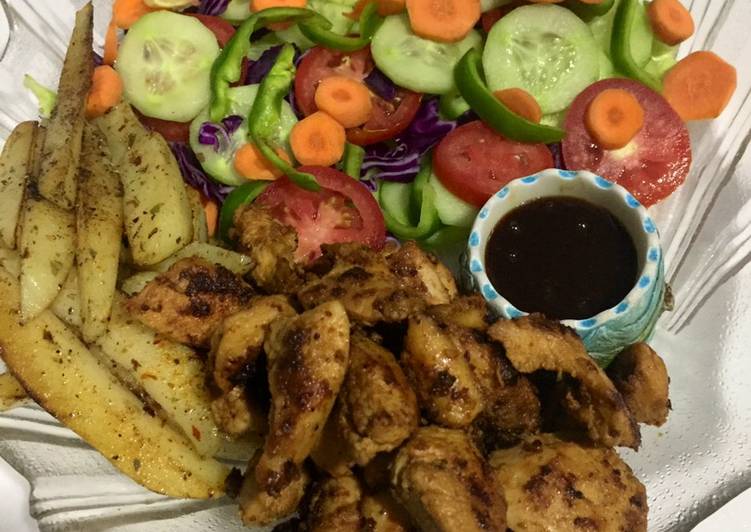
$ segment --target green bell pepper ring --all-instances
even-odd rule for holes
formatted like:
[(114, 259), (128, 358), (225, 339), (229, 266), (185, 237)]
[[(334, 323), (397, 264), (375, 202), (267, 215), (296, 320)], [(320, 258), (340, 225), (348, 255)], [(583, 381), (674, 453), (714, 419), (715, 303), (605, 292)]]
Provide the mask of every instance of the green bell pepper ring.
[(249, 139), (270, 162), (279, 169), (291, 180), (300, 187), (317, 192), (320, 188), (314, 176), (310, 174), (299, 172), (277, 154), (274, 148), (282, 144), (279, 134), (281, 121), (281, 111), (283, 99), (288, 93), (295, 74), (294, 57), (295, 51), (293, 45), (287, 43), (281, 50), (273, 66), (261, 83), (248, 117), (249, 131)]
[(228, 115), (230, 105), (228, 93), (231, 84), (237, 82), (240, 78), (242, 70), (242, 62), (247, 56), (251, 48), (250, 39), (253, 32), (261, 26), (270, 23), (313, 18), (327, 20), (311, 10), (298, 8), (271, 8), (259, 12), (252, 15), (239, 26), (230, 41), (226, 44), (213, 64), (210, 75), (211, 94), (210, 109), (210, 117), (212, 121), (219, 122)]
[(639, 0), (622, 0), (618, 6), (613, 22), (613, 26), (611, 42), (611, 57), (616, 70), (658, 92), (662, 91), (662, 84), (661, 80), (640, 67), (636, 62), (631, 51), (631, 39), (632, 29), (638, 16)]
[(233, 190), (227, 197), (223, 203), (219, 215), (219, 234), (222, 239), (227, 242), (231, 242), (229, 232), (234, 223), (234, 216), (239, 208), (252, 202), (265, 190), (269, 183), (266, 181), (253, 181), (241, 185)]
[(342, 171), (351, 177), (358, 180), (360, 179), (362, 166), (365, 155), (365, 150), (360, 146), (351, 143), (347, 143), (345, 146), (342, 165)]
[(361, 49), (367, 46), (370, 42), (375, 32), (383, 21), (383, 18), (377, 14), (377, 3), (371, 2), (365, 8), (361, 14), (359, 20), (359, 24), (361, 33), (359, 37), (353, 37), (343, 36), (329, 30), (331, 24), (326, 25), (320, 24), (318, 20), (300, 22), (299, 27), (302, 34), (313, 42), (326, 48), (347, 52), (353, 52)]
[(382, 209), (387, 228), (393, 235), (402, 240), (421, 240), (429, 237), (442, 227), (434, 202), (435, 192), (433, 188), (427, 184), (431, 171), (430, 157), (426, 156), (420, 171), (411, 186), (410, 208), (419, 214), (413, 217), (418, 220), (416, 225), (405, 224), (396, 219), (391, 213), (387, 204)]
[(480, 52), (471, 48), (456, 65), (454, 72), (455, 82), (460, 94), (464, 98), (471, 108), (487, 125), (509, 139), (529, 143), (553, 143), (562, 140), (566, 132), (560, 128), (534, 123), (514, 113), (498, 100), (488, 88), (485, 83), (482, 71)]
[(561, 6), (568, 8), (581, 18), (586, 21), (597, 16), (601, 16), (609, 12), (615, 3), (615, 0), (604, 0), (598, 4), (591, 4), (585, 3), (580, 0), (566, 0)]
[(440, 96), (439, 103), (439, 113), (442, 118), (451, 121), (457, 120), (461, 115), (470, 110), (470, 106), (467, 103), (457, 91), (452, 91)]

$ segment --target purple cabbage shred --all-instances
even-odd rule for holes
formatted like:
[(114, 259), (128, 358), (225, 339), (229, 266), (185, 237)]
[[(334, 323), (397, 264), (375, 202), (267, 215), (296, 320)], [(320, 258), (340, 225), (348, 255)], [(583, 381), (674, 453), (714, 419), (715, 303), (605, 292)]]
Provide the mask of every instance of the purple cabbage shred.
[(232, 191), (234, 187), (224, 185), (213, 180), (205, 174), (202, 168), (194, 153), (188, 145), (183, 143), (170, 143), (170, 146), (175, 156), (182, 175), (185, 182), (192, 187), (198, 190), (206, 197), (211, 199), (221, 205), (228, 194)]
[(563, 158), (562, 146), (561, 143), (556, 143), (550, 144), (548, 146), (552, 154), (555, 168), (565, 170), (567, 169)]
[(389, 101), (393, 100), (397, 95), (397, 88), (395, 84), (376, 67), (375, 66), (368, 76), (364, 80), (364, 82), (372, 91), (383, 99)]
[(243, 121), (243, 117), (236, 115), (232, 115), (222, 119), (222, 123), (228, 135), (232, 135), (239, 128)]
[(220, 15), (225, 12), (229, 4), (229, 0), (202, 0), (197, 8), (198, 13), (207, 15), (216, 16)]

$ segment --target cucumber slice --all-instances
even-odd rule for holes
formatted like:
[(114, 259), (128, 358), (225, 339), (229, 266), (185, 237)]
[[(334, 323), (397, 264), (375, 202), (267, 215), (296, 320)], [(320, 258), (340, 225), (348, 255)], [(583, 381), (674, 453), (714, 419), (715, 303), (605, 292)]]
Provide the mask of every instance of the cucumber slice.
[[(306, 7), (317, 12), (327, 18), (332, 25), (330, 30), (341, 35), (347, 35), (355, 25), (354, 21), (345, 15), (351, 12), (358, 0), (309, 0)], [(296, 24), (286, 29), (277, 31), (274, 34), (281, 40), (295, 45), (302, 50), (306, 50), (316, 45), (302, 33)]]
[[(239, 148), (248, 142), (248, 129), (247, 120), (243, 120), (239, 128), (229, 136), (229, 142), (215, 150), (214, 146), (199, 143), (199, 132), (201, 125), (205, 122), (210, 121), (208, 108), (205, 108), (192, 122), (190, 128), (190, 145), (207, 174), (219, 182), (231, 185), (239, 185), (246, 182), (246, 179), (237, 173), (234, 167), (234, 155)], [(258, 92), (259, 84), (230, 88), (228, 92), (230, 103), (230, 115), (238, 115), (244, 118), (248, 115)], [(297, 119), (289, 104), (285, 100), (282, 104), (280, 138), (286, 145), (289, 134)]]
[(378, 200), (380, 207), (399, 223), (406, 225), (411, 225), (416, 222), (412, 220), (410, 202), (412, 183), (403, 183), (383, 181), (379, 188)]
[(678, 46), (670, 46), (655, 39), (653, 45), (652, 52), (652, 56), (649, 62), (643, 67), (645, 71), (657, 78), (662, 79), (666, 72), (672, 68), (677, 62)]
[(559, 112), (543, 115), (540, 122), (541, 124), (546, 125), (553, 127), (563, 128), (565, 122), (566, 112), (565, 110)]
[(434, 174), (431, 174), (429, 182), (435, 192), (434, 203), (438, 216), (442, 223), (448, 226), (461, 227), (467, 228), (471, 227), (479, 210), (474, 206), (464, 201), (453, 194), (448, 190), (444, 186)]
[(453, 73), (454, 66), (470, 48), (479, 48), (483, 37), (474, 29), (461, 41), (454, 43), (441, 43), (421, 38), (413, 33), (406, 15), (394, 15), (386, 18), (374, 36), (370, 47), (374, 61), (380, 70), (398, 85), (417, 92), (436, 94), (446, 94), (454, 88)]
[(196, 18), (167, 11), (156, 11), (140, 18), (127, 32), (121, 44), (116, 67), (123, 81), (125, 97), (143, 114), (150, 117), (181, 122), (191, 121), (209, 102), (210, 94), (209, 78), (212, 65), (220, 51), (215, 35)]
[(483, 56), (483, 64), (489, 88), (494, 91), (507, 88), (520, 87), (531, 93), (537, 100), (545, 114), (557, 112), (565, 109), (582, 90), (598, 79), (599, 73), (599, 50), (587, 25), (569, 10), (558, 6), (537, 4), (519, 7), (498, 21), (489, 33)]
[(512, 2), (514, 0), (480, 0), (481, 7), (481, 11), (484, 12), (506, 5)]
[[(644, 4), (640, 4), (639, 13), (637, 17), (631, 33), (631, 49), (634, 59), (639, 66), (644, 66), (649, 62), (652, 55), (654, 36), (649, 20), (646, 8)], [(601, 16), (595, 17), (587, 23), (596, 41), (600, 46), (610, 56), (613, 23), (619, 2), (619, 0), (616, 0), (614, 6), (605, 14)]]
[(230, 1), (225, 10), (220, 16), (222, 18), (232, 23), (240, 23), (251, 15), (250, 6), (250, 0), (230, 0)]
[(459, 91), (452, 90), (452, 91), (441, 96), (439, 103), (439, 113), (444, 119), (452, 121), (458, 119), (461, 115), (470, 110), (470, 106), (458, 92)]

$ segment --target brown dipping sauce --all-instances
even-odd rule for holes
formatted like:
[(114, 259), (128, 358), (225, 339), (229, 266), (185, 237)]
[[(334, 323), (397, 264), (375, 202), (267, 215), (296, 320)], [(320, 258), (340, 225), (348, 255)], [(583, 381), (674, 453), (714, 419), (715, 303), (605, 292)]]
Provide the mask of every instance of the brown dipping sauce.
[(540, 312), (552, 319), (582, 319), (591, 317), (620, 303), (633, 287), (637, 276), (637, 258), (634, 243), (622, 223), (607, 210), (584, 200), (564, 196), (543, 198), (529, 202), (508, 213), (496, 226), (486, 247), (485, 263), (488, 276), (495, 289), (518, 309), (527, 312)]

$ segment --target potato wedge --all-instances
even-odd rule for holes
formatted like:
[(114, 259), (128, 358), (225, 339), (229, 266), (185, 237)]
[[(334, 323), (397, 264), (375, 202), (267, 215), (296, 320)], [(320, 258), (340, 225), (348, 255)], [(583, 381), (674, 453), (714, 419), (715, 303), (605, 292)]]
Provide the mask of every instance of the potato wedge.
[(77, 12), (73, 31), (63, 66), (58, 87), (58, 102), (49, 122), (42, 152), (40, 172), (38, 178), (39, 191), (43, 197), (65, 209), (72, 209), (75, 204), (77, 185), (77, 175), (83, 128), (85, 119), (85, 103), (90, 88), (94, 65), (92, 47), (93, 19), (93, 6), (89, 3)]
[(130, 105), (126, 102), (122, 102), (100, 117), (96, 118), (93, 122), (98, 127), (105, 137), (109, 150), (110, 158), (114, 166), (118, 168), (125, 163), (130, 149), (136, 139), (145, 136), (148, 132), (138, 119)]
[(19, 250), (21, 257), (21, 270), (20, 274), (22, 319), (27, 320), (32, 319), (49, 306), (56, 297), (73, 265), (75, 254), (75, 217), (73, 212), (63, 209), (39, 195), (32, 182), (27, 188), (22, 206), (19, 240)]
[(126, 231), (135, 263), (141, 265), (153, 265), (163, 260), (189, 244), (193, 237), (192, 213), (178, 165), (167, 143), (160, 134), (151, 132), (136, 139), (131, 148), (126, 162), (119, 166), (124, 190), (124, 210)]
[(9, 373), (0, 374), (0, 412), (19, 406), (28, 400), (28, 397), (24, 389), (15, 377)]
[(117, 280), (121, 241), (123, 230), (123, 198), (120, 177), (111, 165), (101, 135), (93, 125), (86, 125), (79, 172), (79, 193), (77, 201), (77, 238), (76, 261), (78, 273), (82, 325), (81, 330), (84, 341), (90, 342), (105, 333), (110, 314)]
[(133, 275), (124, 280), (121, 284), (120, 290), (126, 295), (130, 296), (139, 293), (147, 284), (155, 279), (159, 274), (159, 272), (153, 271), (147, 271), (143, 272), (140, 272)]
[(208, 228), (205, 212), (201, 199), (201, 194), (195, 189), (187, 185), (185, 187), (191, 208), (193, 225), (193, 242), (207, 243), (209, 239)]
[(37, 126), (37, 122), (24, 122), (17, 125), (6, 141), (0, 160), (0, 242), (9, 249), (16, 249), (16, 232), (26, 180), (31, 171)]
[(152, 400), (161, 406), (167, 418), (182, 430), (199, 453), (205, 456), (214, 456), (222, 443), (210, 409), (211, 398), (206, 383), (207, 371), (203, 362), (193, 350), (180, 344), (158, 337), (156, 333), (129, 316), (121, 305), (122, 297), (114, 303), (108, 331), (95, 342), (107, 358), (130, 371)]
[(243, 275), (251, 270), (251, 260), (248, 256), (223, 248), (206, 243), (194, 242), (184, 248), (153, 267), (156, 271), (165, 272), (174, 264), (180, 260), (191, 257), (198, 257), (214, 264), (218, 264), (239, 275)]
[(50, 311), (61, 320), (76, 331), (80, 331), (82, 323), (81, 314), (81, 307), (79, 289), (79, 274), (74, 267), (70, 272), (57, 296), (50, 306)]
[(36, 319), (23, 325), (18, 320), (20, 303), (19, 284), (6, 272), (0, 270), (0, 345), (3, 357), (11, 372), (33, 399), (65, 425), (77, 433), (121, 471), (150, 490), (170, 496), (204, 499), (222, 495), (227, 469), (215, 460), (201, 457), (182, 434), (163, 424), (162, 420), (145, 412), (143, 403), (111, 374), (103, 363), (88, 350), (75, 334), (50, 312), (42, 312)]

